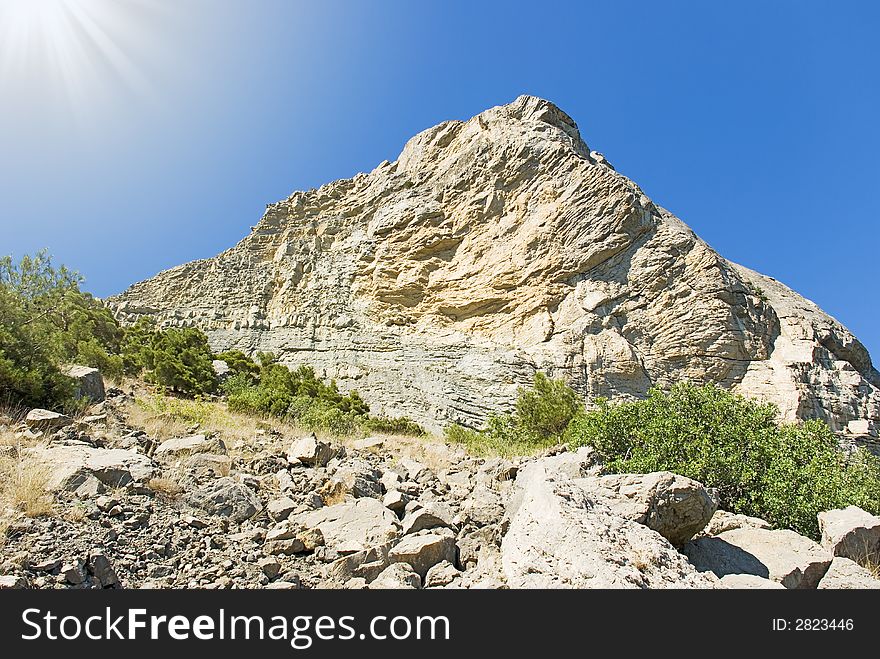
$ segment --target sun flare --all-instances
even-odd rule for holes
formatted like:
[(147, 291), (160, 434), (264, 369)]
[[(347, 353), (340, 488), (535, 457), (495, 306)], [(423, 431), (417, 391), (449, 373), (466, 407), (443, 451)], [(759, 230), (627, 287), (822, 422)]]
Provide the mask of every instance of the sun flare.
[(150, 6), (154, 0), (0, 0), (0, 84), (7, 94), (11, 86), (16, 94), (25, 94), (45, 98), (58, 93), (63, 94), (72, 105), (81, 107), (103, 86), (113, 79), (120, 80), (127, 88), (141, 94), (149, 92), (146, 80), (131, 58), (130, 45), (138, 40), (137, 11)]

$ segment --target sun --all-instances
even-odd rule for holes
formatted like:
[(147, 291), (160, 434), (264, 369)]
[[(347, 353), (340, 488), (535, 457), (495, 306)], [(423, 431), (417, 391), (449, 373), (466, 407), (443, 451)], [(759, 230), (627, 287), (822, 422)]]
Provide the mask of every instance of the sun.
[(61, 98), (80, 108), (104, 86), (119, 81), (131, 90), (144, 91), (147, 83), (131, 57), (129, 45), (137, 41), (137, 12), (152, 4), (153, 0), (0, 0), (0, 88), (3, 92), (56, 101)]

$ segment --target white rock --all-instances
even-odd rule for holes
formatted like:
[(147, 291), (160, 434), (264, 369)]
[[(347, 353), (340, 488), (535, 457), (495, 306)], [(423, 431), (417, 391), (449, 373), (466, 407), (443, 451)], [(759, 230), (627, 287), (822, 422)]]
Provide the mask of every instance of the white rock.
[(775, 581), (765, 578), (748, 574), (727, 574), (720, 579), (718, 583), (718, 588), (725, 589), (780, 589), (785, 590), (785, 586)]
[(25, 423), (29, 428), (37, 430), (54, 430), (66, 426), (73, 422), (71, 418), (63, 414), (43, 409), (36, 408), (29, 411), (25, 418)]
[(169, 439), (161, 443), (154, 451), (154, 457), (158, 459), (165, 457), (177, 457), (181, 455), (207, 453), (215, 453), (226, 454), (226, 447), (223, 441), (218, 438), (213, 438), (209, 439), (204, 435), (199, 434), (180, 438)]
[(303, 437), (293, 443), (287, 452), (288, 460), (297, 461), (309, 466), (324, 467), (333, 457), (335, 452), (329, 444), (317, 440), (317, 438), (314, 433)]
[(697, 538), (683, 547), (682, 551), (695, 566), (702, 571), (713, 571), (719, 578), (729, 574), (749, 574), (770, 579), (780, 583), (787, 588), (815, 588), (831, 564), (832, 556), (813, 541), (790, 530), (769, 530), (744, 527), (724, 532), (717, 536)]
[(861, 565), (880, 565), (880, 517), (873, 515), (854, 505), (846, 508), (819, 513), (818, 520), (821, 533), (821, 545), (834, 555), (850, 559)]
[(157, 465), (145, 455), (132, 451), (121, 449), (104, 449), (85, 446), (54, 446), (49, 448), (35, 447), (25, 451), (26, 458), (44, 466), (47, 471), (47, 489), (54, 491), (64, 490), (74, 492), (92, 477), (111, 488), (124, 486), (132, 482), (145, 482), (154, 476), (157, 470)]
[(500, 546), (504, 577), (511, 588), (712, 588), (715, 580), (698, 573), (662, 536), (638, 523), (615, 514), (600, 501), (591, 500), (560, 466), (572, 464), (558, 456), (532, 462), (519, 471), (516, 482), (516, 493), (508, 508), (509, 528)]
[(361, 498), (350, 502), (329, 506), (294, 516), (293, 521), (307, 528), (318, 528), (323, 534), (326, 544), (342, 554), (358, 552), (379, 545), (385, 544), (399, 537), (401, 528), (396, 516), (376, 499), (370, 498)]
[(643, 475), (635, 474), (619, 474), (593, 477), (576, 481), (591, 498), (600, 497), (614, 513), (642, 524), (659, 533), (677, 547), (683, 545), (705, 527), (717, 509), (717, 498), (699, 483), (691, 479), (668, 472), (657, 472)]
[(875, 574), (851, 560), (837, 555), (833, 560), (828, 570), (819, 583), (818, 589), (880, 589), (880, 581)]
[(421, 587), (421, 578), (408, 563), (393, 563), (383, 570), (369, 585), (369, 589), (417, 589)]
[(414, 535), (407, 535), (390, 550), (388, 558), (391, 563), (400, 562), (408, 563), (423, 580), (429, 569), (435, 565), (444, 561), (454, 562), (456, 558), (456, 549), (454, 536), (450, 533), (442, 533), (438, 530)]

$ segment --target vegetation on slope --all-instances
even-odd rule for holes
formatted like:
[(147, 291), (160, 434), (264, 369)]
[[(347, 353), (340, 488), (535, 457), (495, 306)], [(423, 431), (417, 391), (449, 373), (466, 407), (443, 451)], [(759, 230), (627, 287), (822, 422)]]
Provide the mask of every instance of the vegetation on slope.
[(572, 405), (573, 393), (562, 381), (550, 381), (539, 373), (531, 390), (521, 389), (514, 413), (491, 417), (482, 431), (453, 427), (447, 430), (448, 439), (464, 443), (477, 452), (531, 452), (562, 441), (572, 447), (593, 446), (611, 473), (645, 473), (667, 469), (718, 489), (722, 509), (760, 517), (779, 527), (790, 528), (812, 537), (818, 537), (817, 512), (852, 505), (880, 514), (880, 460), (865, 450), (844, 451), (826, 423), (814, 420), (798, 424), (780, 423), (777, 407), (750, 400), (714, 385), (698, 386), (682, 382), (667, 392), (652, 390), (646, 400), (614, 403), (599, 398), (589, 412)]

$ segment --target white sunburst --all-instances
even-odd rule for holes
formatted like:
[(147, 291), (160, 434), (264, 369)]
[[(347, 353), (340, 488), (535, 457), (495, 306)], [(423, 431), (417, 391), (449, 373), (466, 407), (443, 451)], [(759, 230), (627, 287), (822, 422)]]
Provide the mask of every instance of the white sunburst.
[(65, 97), (74, 112), (85, 110), (90, 99), (100, 94), (115, 78), (131, 91), (143, 97), (150, 97), (150, 85), (130, 54), (133, 47), (141, 44), (138, 21), (156, 7), (156, 0), (0, 0), (0, 94), (26, 95), (55, 100)]

